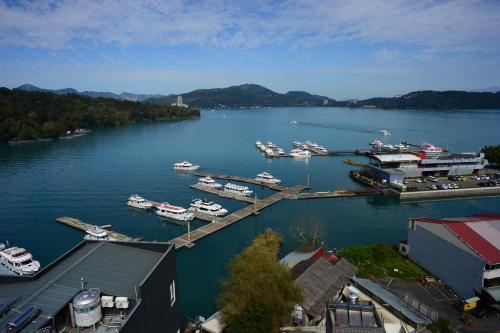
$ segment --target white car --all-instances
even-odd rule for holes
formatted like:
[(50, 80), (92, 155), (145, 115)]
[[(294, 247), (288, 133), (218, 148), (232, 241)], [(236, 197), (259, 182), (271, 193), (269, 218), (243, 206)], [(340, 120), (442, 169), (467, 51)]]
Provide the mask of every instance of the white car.
[(417, 183), (422, 183), (422, 180), (419, 178), (412, 180)]

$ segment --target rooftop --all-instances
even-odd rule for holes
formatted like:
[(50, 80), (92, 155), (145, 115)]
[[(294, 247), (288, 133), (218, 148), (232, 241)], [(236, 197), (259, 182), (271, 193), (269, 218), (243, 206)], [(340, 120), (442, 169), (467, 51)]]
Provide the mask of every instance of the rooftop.
[(412, 154), (386, 154), (382, 155), (373, 155), (372, 157), (378, 160), (383, 163), (396, 162), (417, 162), (421, 160), (419, 157)]
[[(296, 265), (292, 271), (292, 275), (297, 270), (302, 271), (295, 281), (302, 291), (303, 295), (303, 301), (301, 305), (308, 313), (314, 316), (319, 316), (327, 302), (333, 301), (342, 289), (345, 283), (357, 273), (357, 268), (348, 261), (344, 259), (340, 259), (333, 263), (322, 257), (321, 258), (304, 261)], [(307, 269), (303, 269), (308, 265)]]
[(444, 226), (461, 241), (469, 247), (490, 265), (500, 263), (500, 214), (483, 214), (468, 217), (440, 219), (430, 218), (415, 218), (414, 221), (428, 223), (438, 223)]
[[(172, 245), (166, 243), (124, 242), (106, 242), (84, 241), (31, 277), (9, 276), (0, 276), (0, 297), (22, 297), (14, 306), (18, 310), (24, 308), (28, 305), (34, 305), (41, 309), (41, 318), (47, 318), (56, 315), (81, 289), (81, 281), (83, 277), (86, 288), (99, 288), (102, 294), (127, 297), (132, 300), (136, 300), (136, 287), (141, 286), (143, 282), (163, 256), (170, 251)], [(4, 326), (18, 314), (11, 310), (6, 316), (0, 318), (0, 328)], [(46, 321), (38, 319), (26, 326), (26, 331), (33, 331), (39, 328)]]

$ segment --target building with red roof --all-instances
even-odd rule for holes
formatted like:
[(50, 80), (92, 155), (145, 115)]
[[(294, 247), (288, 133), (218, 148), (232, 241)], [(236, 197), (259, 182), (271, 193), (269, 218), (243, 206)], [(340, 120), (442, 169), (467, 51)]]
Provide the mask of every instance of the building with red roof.
[(500, 214), (483, 214), (468, 217), (439, 219), (433, 218), (413, 218), (409, 220), (409, 226), (407, 250), (409, 258), (439, 278), (459, 295), (464, 298), (476, 296), (488, 297), (495, 301), (500, 301)]

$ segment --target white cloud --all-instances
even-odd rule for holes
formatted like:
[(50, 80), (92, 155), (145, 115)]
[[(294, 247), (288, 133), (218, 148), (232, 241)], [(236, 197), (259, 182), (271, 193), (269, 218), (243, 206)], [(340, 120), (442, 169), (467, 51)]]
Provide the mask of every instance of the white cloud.
[(293, 48), (304, 48), (344, 41), (364, 42), (369, 44), (392, 42), (407, 45), (415, 45), (421, 48), (438, 52), (498, 52), (500, 48), (500, 1), (460, 0), (385, 1), (363, 0), (352, 1), (318, 0), (286, 0), (278, 2), (271, 0), (242, 1), (218, 0), (202, 0), (194, 1), (172, 0), (167, 1), (153, 0), (136, 1), (110, 0), (93, 1), (83, 0), (35, 1), (21, 0), (15, 6), (0, 1), (0, 46), (11, 45), (52, 49), (71, 48), (83, 44), (97, 45), (115, 43), (122, 45), (131, 45), (157, 43), (169, 45), (191, 44), (205, 46), (227, 48), (253, 48), (261, 46), (281, 44)]

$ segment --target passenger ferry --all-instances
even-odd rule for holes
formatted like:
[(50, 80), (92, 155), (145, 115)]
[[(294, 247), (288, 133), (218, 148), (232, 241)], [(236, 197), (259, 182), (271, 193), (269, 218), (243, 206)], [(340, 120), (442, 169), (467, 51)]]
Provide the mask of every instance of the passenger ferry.
[(211, 188), (218, 189), (222, 188), (222, 185), (216, 182), (215, 181), (214, 179), (208, 176), (199, 179), (197, 184), (203, 186)]
[(309, 151), (300, 149), (292, 149), (289, 155), (295, 158), (309, 158), (311, 157), (311, 153)]
[(178, 162), (174, 164), (174, 169), (180, 171), (194, 171), (199, 169), (201, 167), (198, 165), (193, 165), (192, 163), (185, 161), (181, 162)]
[(93, 226), (93, 227), (86, 229), (86, 234), (83, 239), (89, 240), (108, 241), (112, 241), (117, 240), (109, 235), (107, 231), (97, 226)]
[(267, 172), (258, 173), (255, 179), (262, 182), (267, 183), (274, 184), (281, 183), (281, 180), (274, 177), (269, 173)]
[(175, 220), (182, 221), (190, 221), (194, 219), (195, 218), (194, 214), (189, 212), (185, 209), (181, 207), (170, 205), (169, 203), (165, 202), (158, 206), (156, 213), (157, 215)]
[(422, 146), (423, 152), (427, 155), (425, 156), (433, 157), (437, 156), (443, 153), (443, 149), (439, 147), (437, 147), (429, 143), (423, 143)]
[(15, 247), (8, 247), (4, 244), (0, 242), (0, 266), (19, 275), (31, 275), (37, 272), (40, 268), (40, 263), (32, 258), (32, 254), (28, 252), (23, 248)]
[(153, 207), (153, 204), (142, 197), (136, 194), (130, 196), (127, 203), (128, 206), (141, 209), (149, 209)]
[(388, 131), (386, 130), (381, 130), (380, 133), (381, 134), (385, 136), (390, 135), (392, 134)]
[(227, 183), (224, 187), (224, 191), (230, 193), (242, 196), (251, 196), (253, 193), (248, 187), (235, 184), (231, 183)]
[(220, 205), (213, 202), (207, 200), (195, 199), (191, 201), (191, 209), (198, 212), (218, 217), (226, 215), (228, 212), (228, 210), (224, 208)]

